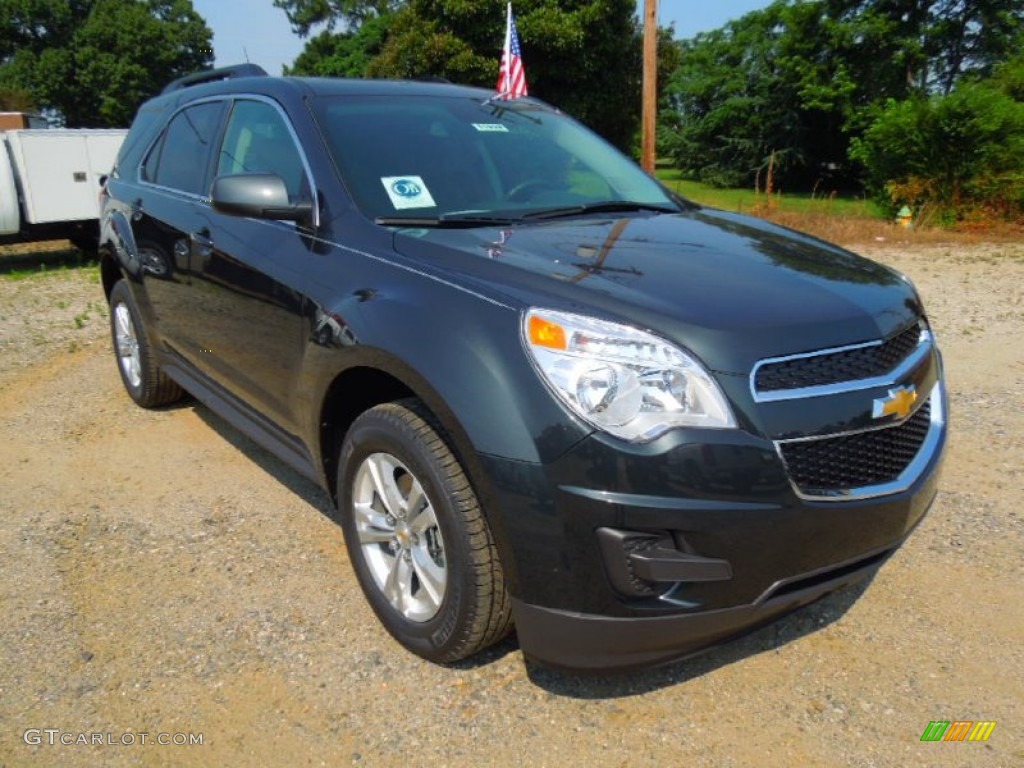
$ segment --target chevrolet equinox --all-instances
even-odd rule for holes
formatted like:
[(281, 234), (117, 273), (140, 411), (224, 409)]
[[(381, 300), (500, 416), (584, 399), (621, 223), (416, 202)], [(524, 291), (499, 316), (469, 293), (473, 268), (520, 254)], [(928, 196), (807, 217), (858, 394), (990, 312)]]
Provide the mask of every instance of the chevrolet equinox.
[(666, 662), (707, 648), (875, 572), (920, 521), (935, 495), (947, 413), (940, 356), (919, 295), (902, 275), (837, 247), (766, 222), (693, 204), (665, 188), (592, 132), (536, 98), (504, 100), (489, 91), (443, 83), (267, 77), (258, 67), (243, 65), (181, 78), (140, 109), (102, 193), (101, 265), (119, 371), (128, 395), (143, 408), (167, 405), (188, 392), (254, 441), (318, 483), (332, 496), (360, 587), (383, 625), (408, 650), (439, 663), (460, 660), (500, 640), (514, 625), (525, 657), (565, 669), (628, 668)]

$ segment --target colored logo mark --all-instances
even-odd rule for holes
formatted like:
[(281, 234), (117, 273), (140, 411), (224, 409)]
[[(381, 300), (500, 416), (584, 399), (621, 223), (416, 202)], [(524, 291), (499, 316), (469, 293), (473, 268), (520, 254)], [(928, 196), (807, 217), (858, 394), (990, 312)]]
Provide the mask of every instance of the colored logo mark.
[(889, 415), (895, 415), (900, 418), (904, 418), (909, 415), (910, 411), (918, 396), (914, 386), (909, 386), (889, 390), (888, 397), (874, 400), (872, 417), (877, 419)]
[(921, 737), (920, 741), (987, 741), (996, 725), (996, 721), (930, 721)]
[(399, 196), (406, 198), (413, 198), (418, 196), (422, 193), (422, 189), (419, 184), (409, 179), (400, 179), (392, 184), (392, 191)]

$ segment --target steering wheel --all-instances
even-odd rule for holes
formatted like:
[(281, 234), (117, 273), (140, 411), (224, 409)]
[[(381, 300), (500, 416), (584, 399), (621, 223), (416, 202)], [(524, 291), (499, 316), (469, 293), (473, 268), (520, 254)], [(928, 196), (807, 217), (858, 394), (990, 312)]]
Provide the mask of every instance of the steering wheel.
[(556, 189), (557, 185), (550, 181), (539, 178), (528, 178), (511, 188), (507, 193), (506, 198), (512, 201), (523, 202), (532, 198), (536, 192), (548, 189)]

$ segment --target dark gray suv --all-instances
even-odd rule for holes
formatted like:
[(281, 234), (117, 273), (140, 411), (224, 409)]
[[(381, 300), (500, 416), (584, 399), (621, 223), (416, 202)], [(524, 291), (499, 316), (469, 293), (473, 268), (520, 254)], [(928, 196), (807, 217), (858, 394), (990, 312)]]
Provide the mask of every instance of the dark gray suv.
[(947, 428), (940, 355), (918, 294), (903, 276), (830, 245), (758, 220), (695, 205), (668, 191), (595, 135), (557, 110), (534, 99), (503, 101), (490, 92), (447, 84), (274, 78), (244, 66), (187, 77), (141, 108), (103, 193), (101, 246), (103, 285), (111, 305), (114, 350), (128, 395), (144, 407), (164, 405), (189, 392), (260, 444), (322, 485), (335, 500), (354, 568), (367, 598), (387, 629), (409, 650), (440, 663), (463, 659), (516, 629), (526, 657), (575, 669), (661, 663), (702, 649), (874, 572), (914, 528), (932, 501)]

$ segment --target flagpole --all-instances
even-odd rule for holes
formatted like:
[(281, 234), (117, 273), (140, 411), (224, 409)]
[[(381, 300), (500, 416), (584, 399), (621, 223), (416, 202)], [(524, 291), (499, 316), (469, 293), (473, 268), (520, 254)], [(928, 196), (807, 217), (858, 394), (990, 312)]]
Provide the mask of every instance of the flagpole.
[(505, 81), (499, 90), (504, 93), (508, 92), (511, 88), (511, 78), (509, 70), (507, 68), (511, 66), (511, 43), (512, 21), (512, 3), (508, 1), (507, 5), (505, 41), (503, 47), (503, 66), (506, 67), (505, 72)]
[(657, 0), (644, 0), (643, 82), (642, 95), (642, 145), (641, 164), (644, 170), (653, 174), (655, 167), (656, 147), (657, 67)]
[(505, 38), (499, 70), (499, 76), (496, 91), (501, 98), (513, 99), (528, 96), (527, 78), (522, 58), (522, 53), (515, 24), (511, 1), (507, 6)]

